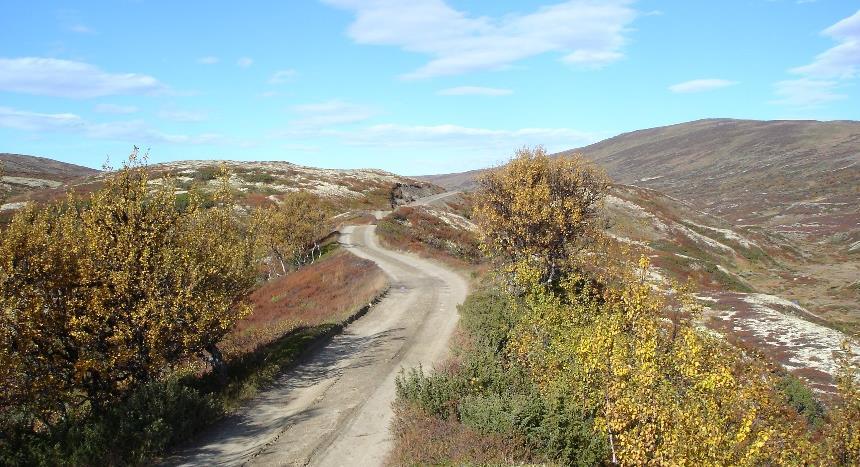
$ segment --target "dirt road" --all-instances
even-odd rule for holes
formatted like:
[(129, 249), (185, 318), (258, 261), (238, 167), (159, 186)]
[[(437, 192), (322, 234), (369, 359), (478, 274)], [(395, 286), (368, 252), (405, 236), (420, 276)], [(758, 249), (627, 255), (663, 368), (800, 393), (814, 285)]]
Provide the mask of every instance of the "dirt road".
[(391, 404), (395, 397), (394, 380), (400, 369), (422, 365), (427, 369), (446, 355), (448, 341), (457, 323), (457, 307), (466, 297), (468, 284), (461, 276), (443, 267), (415, 256), (386, 250), (378, 246), (373, 225), (345, 228), (341, 243), (353, 253), (376, 262), (390, 277), (392, 287), (385, 298), (301, 366), (283, 375), (274, 387), (260, 395), (253, 403), (202, 436), (196, 445), (167, 460), (169, 465), (274, 465), (371, 466), (380, 464), (390, 448), (389, 424), (393, 416)]

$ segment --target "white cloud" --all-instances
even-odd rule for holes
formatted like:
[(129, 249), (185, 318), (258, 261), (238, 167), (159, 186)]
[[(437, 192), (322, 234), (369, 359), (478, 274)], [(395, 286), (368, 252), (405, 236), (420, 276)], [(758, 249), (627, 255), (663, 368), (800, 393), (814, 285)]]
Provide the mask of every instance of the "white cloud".
[(85, 25), (81, 24), (76, 24), (69, 27), (69, 30), (76, 33), (83, 34), (94, 34), (95, 30)]
[(131, 142), (144, 144), (157, 143), (190, 144), (224, 144), (230, 141), (220, 134), (206, 133), (195, 135), (173, 134), (165, 133), (150, 127), (144, 122), (140, 120), (122, 121), (99, 123), (88, 122), (76, 114), (66, 113), (51, 114), (25, 111), (0, 106), (0, 127), (37, 133), (62, 132), (79, 134), (87, 138)]
[(632, 0), (573, 0), (543, 7), (529, 14), (510, 14), (496, 18), (471, 16), (464, 12), (455, 10), (442, 0), (416, 0), (409, 2), (394, 0), (323, 0), (325, 3), (354, 12), (356, 20), (349, 26), (348, 35), (356, 42), (362, 44), (396, 46), (406, 51), (431, 56), (429, 63), (403, 76), (412, 79), (459, 74), (476, 71), (504, 69), (525, 58), (551, 52), (562, 54), (564, 62), (587, 66), (599, 66), (623, 58), (622, 49), (627, 41), (628, 26), (637, 15), (630, 6)]
[(254, 62), (253, 58), (247, 57), (242, 57), (238, 59), (236, 63), (238, 67), (246, 68), (250, 67)]
[(162, 132), (149, 127), (145, 122), (138, 120), (131, 121), (109, 122), (88, 125), (83, 133), (87, 138), (141, 143), (143, 144), (160, 143), (183, 144), (199, 145), (204, 144), (221, 144), (226, 140), (222, 135), (213, 133), (205, 133), (197, 135), (171, 134)]
[(298, 152), (313, 153), (320, 152), (321, 148), (318, 146), (313, 145), (293, 144), (286, 144), (281, 146), (281, 148), (290, 151)]
[(219, 63), (220, 59), (218, 57), (214, 56), (205, 56), (197, 59), (197, 64), (211, 65)]
[(4, 107), (0, 107), (0, 127), (9, 128), (17, 130), (32, 131), (40, 132), (43, 131), (57, 131), (81, 129), (85, 127), (85, 123), (81, 117), (77, 115), (69, 113), (61, 113), (51, 114), (17, 110), (12, 108)]
[(112, 104), (98, 104), (94, 107), (94, 111), (98, 113), (111, 114), (129, 114), (138, 112), (139, 109), (135, 106), (128, 106)]
[(153, 77), (134, 73), (108, 73), (90, 64), (80, 62), (48, 58), (27, 57), (11, 59), (0, 57), (0, 91), (81, 99), (124, 94), (151, 94), (166, 91), (166, 87)]
[(578, 50), (562, 58), (562, 60), (567, 63), (574, 64), (580, 64), (592, 67), (600, 67), (622, 58), (623, 54), (616, 51), (600, 51)]
[(338, 100), (331, 100), (323, 102), (310, 104), (297, 105), (291, 108), (295, 113), (299, 114), (299, 118), (290, 121), (291, 130), (300, 129), (304, 130), (339, 125), (355, 123), (367, 120), (375, 115), (377, 112), (367, 107)]
[(675, 93), (693, 93), (719, 89), (738, 84), (736, 81), (721, 79), (709, 78), (711, 79), (699, 79), (678, 83), (670, 86), (669, 90)]
[(437, 92), (438, 95), (454, 96), (465, 95), (498, 96), (510, 95), (514, 92), (510, 89), (472, 86), (462, 86), (460, 87), (456, 87), (444, 89)]
[(844, 99), (848, 96), (836, 93), (839, 82), (830, 80), (817, 80), (806, 78), (801, 79), (780, 81), (774, 84), (775, 93), (778, 97), (773, 103), (796, 107), (815, 107), (830, 102)]
[(158, 117), (167, 120), (178, 122), (200, 122), (206, 120), (208, 117), (206, 113), (201, 111), (181, 110), (172, 109), (168, 110), (162, 110), (157, 113)]
[(860, 9), (852, 15), (825, 29), (822, 34), (835, 40), (838, 44), (816, 56), (811, 63), (791, 69), (790, 73), (801, 76), (797, 79), (780, 81), (774, 84), (774, 90), (779, 98), (774, 103), (800, 107), (812, 107), (848, 97), (838, 93), (837, 89), (847, 81), (852, 80), (860, 74)]
[(459, 151), (478, 154), (497, 153), (507, 154), (520, 146), (542, 144), (554, 150), (570, 149), (596, 141), (601, 135), (565, 128), (525, 128), (510, 130), (504, 130), (462, 126), (451, 124), (427, 125), (405, 125), (389, 123), (352, 128), (347, 130), (317, 129), (296, 130), (277, 133), (273, 137), (335, 139), (349, 145), (387, 149), (395, 148), (402, 149), (433, 148), (443, 150)]
[(514, 148), (524, 145), (545, 144), (551, 142), (566, 142), (572, 146), (594, 140), (594, 135), (585, 132), (564, 128), (525, 128), (513, 130), (503, 130), (460, 126), (451, 124), (429, 125), (414, 125), (380, 124), (361, 129), (350, 136), (351, 142), (360, 143), (406, 145), (433, 145), (437, 144), (448, 145), (452, 143), (466, 144), (500, 144)]
[(850, 79), (856, 76), (860, 67), (860, 9), (855, 14), (840, 21), (824, 30), (821, 34), (830, 37), (839, 43), (835, 46), (818, 55), (812, 63), (792, 69), (792, 73), (803, 75), (814, 78)]
[(295, 76), (297, 72), (291, 68), (286, 70), (281, 70), (277, 71), (270, 77), (269, 82), (271, 84), (281, 84), (285, 83)]

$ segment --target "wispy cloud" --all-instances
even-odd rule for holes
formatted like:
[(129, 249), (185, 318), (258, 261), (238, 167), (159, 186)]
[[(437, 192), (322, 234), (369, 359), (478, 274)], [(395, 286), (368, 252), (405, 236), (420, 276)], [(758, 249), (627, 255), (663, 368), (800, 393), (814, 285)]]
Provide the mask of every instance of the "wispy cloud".
[(840, 21), (824, 30), (822, 34), (831, 38), (839, 44), (818, 55), (812, 63), (792, 69), (791, 73), (817, 78), (851, 79), (856, 76), (860, 67), (860, 9), (855, 14)]
[(157, 113), (157, 116), (162, 119), (177, 122), (198, 122), (205, 121), (208, 117), (206, 112), (191, 110), (167, 109), (169, 110), (162, 110)]
[(297, 73), (294, 69), (290, 69), (276, 71), (271, 77), (268, 82), (271, 84), (282, 84), (287, 82), (291, 80)]
[(379, 124), (367, 127), (344, 135), (349, 143), (363, 145), (400, 146), (406, 147), (431, 145), (473, 147), (484, 145), (501, 147), (512, 149), (523, 145), (550, 144), (559, 145), (566, 149), (591, 142), (596, 139), (594, 134), (566, 128), (525, 128), (509, 130), (468, 127), (452, 124), (422, 125)]
[(94, 111), (98, 113), (111, 114), (130, 114), (138, 112), (139, 109), (135, 106), (128, 106), (112, 104), (98, 104), (94, 107)]
[(19, 130), (39, 132), (46, 131), (59, 131), (81, 129), (85, 128), (86, 124), (80, 116), (70, 113), (56, 113), (52, 114), (26, 111), (19, 110), (7, 107), (0, 107), (0, 127), (8, 128)]
[(710, 78), (708, 79), (697, 79), (679, 83), (669, 86), (669, 90), (675, 93), (693, 93), (713, 90), (727, 87), (738, 84), (736, 81), (722, 79)]
[(220, 59), (218, 57), (214, 56), (204, 56), (197, 59), (197, 63), (200, 64), (207, 65), (211, 65), (219, 63)]
[(339, 100), (330, 100), (324, 102), (292, 106), (292, 110), (300, 116), (290, 122), (290, 129), (295, 130), (303, 130), (323, 128), (339, 125), (356, 123), (368, 120), (378, 112), (368, 107)]
[(609, 0), (600, 2), (587, 0), (574, 0), (543, 7), (529, 14), (512, 14), (494, 18), (484, 16), (476, 17), (455, 9), (441, 0), (418, 0), (407, 2), (395, 0), (322, 0), (327, 4), (354, 12), (356, 20), (349, 26), (348, 34), (356, 43), (395, 46), (409, 52), (431, 56), (430, 62), (403, 76), (408, 79), (416, 79), (486, 70), (500, 70), (526, 58), (550, 52), (560, 54), (564, 62), (591, 67), (606, 65), (621, 58), (630, 24), (637, 14), (630, 6), (632, 0)]
[(55, 12), (55, 16), (60, 23), (62, 28), (68, 31), (80, 34), (96, 34), (95, 30), (86, 24), (86, 22), (82, 17), (79, 11), (68, 9), (62, 9)]
[(70, 31), (81, 34), (94, 34), (95, 30), (83, 24), (75, 24), (69, 27)]
[(486, 87), (470, 86), (462, 86), (458, 87), (454, 87), (441, 90), (437, 92), (438, 95), (453, 96), (469, 95), (492, 96), (502, 96), (509, 95), (514, 92), (510, 89)]
[(795, 107), (815, 107), (830, 102), (844, 99), (848, 96), (837, 93), (838, 82), (833, 80), (818, 80), (806, 78), (780, 81), (774, 84), (774, 91), (778, 99), (774, 100), (774, 103)]
[(151, 76), (133, 73), (108, 73), (89, 63), (49, 58), (25, 57), (23, 58), (0, 58), (0, 91), (81, 99), (124, 94), (152, 94), (166, 91), (167, 87)]
[(860, 9), (852, 15), (825, 29), (822, 34), (833, 39), (838, 44), (816, 56), (811, 63), (791, 69), (789, 73), (800, 76), (796, 79), (780, 81), (774, 84), (774, 92), (779, 98), (774, 103), (800, 107), (813, 107), (848, 97), (838, 93), (838, 88), (848, 81), (855, 79), (860, 71)]
[(238, 67), (246, 68), (250, 67), (254, 62), (253, 58), (247, 57), (242, 57), (238, 59), (236, 63)]
[(272, 138), (289, 138), (293, 140), (304, 140), (323, 139), (337, 141), (344, 145), (375, 148), (381, 151), (398, 150), (432, 149), (483, 158), (486, 162), (487, 157), (508, 154), (520, 146), (543, 144), (551, 150), (564, 150), (588, 144), (607, 136), (566, 128), (540, 128), (498, 129), (464, 126), (452, 124), (424, 125), (408, 125), (389, 123), (385, 124), (358, 126), (345, 129), (321, 128), (296, 128), (271, 134)]
[(165, 133), (151, 127), (141, 120), (120, 121), (97, 123), (90, 122), (75, 114), (69, 113), (44, 113), (24, 111), (6, 107), (0, 107), (0, 127), (37, 133), (42, 134), (56, 132), (74, 133), (90, 139), (110, 140), (146, 144), (160, 143), (183, 144), (225, 144), (230, 141), (222, 135), (214, 133), (205, 133), (193, 135)]

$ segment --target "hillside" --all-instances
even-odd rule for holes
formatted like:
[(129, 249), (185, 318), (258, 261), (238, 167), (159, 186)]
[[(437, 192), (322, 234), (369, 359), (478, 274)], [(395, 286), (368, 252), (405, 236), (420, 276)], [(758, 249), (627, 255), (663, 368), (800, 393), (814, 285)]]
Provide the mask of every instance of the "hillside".
[[(173, 177), (179, 197), (186, 196), (189, 191), (196, 188), (206, 195), (211, 193), (217, 188), (219, 168), (224, 165), (230, 173), (230, 183), (241, 205), (252, 206), (274, 202), (286, 193), (303, 190), (309, 191), (327, 200), (339, 210), (388, 208), (393, 204), (403, 204), (424, 196), (439, 193), (442, 189), (428, 182), (400, 176), (377, 169), (327, 169), (308, 167), (281, 161), (261, 162), (194, 160), (149, 165), (150, 184), (162, 184), (164, 177)], [(8, 164), (6, 170), (16, 177), (29, 173), (35, 179), (37, 173), (45, 180), (39, 185), (33, 182), (30, 191), (16, 191), (0, 209), (8, 211), (20, 207), (27, 201), (43, 201), (60, 198), (70, 189), (83, 193), (96, 190), (105, 174), (93, 170), (66, 164), (55, 161), (27, 156), (14, 156), (15, 164)], [(45, 167), (42, 172), (36, 172), (37, 167)]]
[[(668, 195), (691, 203), (697, 208), (737, 224), (768, 226), (775, 231), (794, 237), (827, 238), (853, 253), (860, 251), (860, 203), (855, 202), (860, 196), (860, 122), (850, 121), (819, 122), (815, 121), (765, 121), (710, 119), (626, 133), (585, 147), (562, 152), (557, 155), (580, 153), (601, 165), (616, 182), (652, 188)], [(473, 179), (480, 171), (421, 177), (450, 189), (468, 189), (474, 186)]]
[[(613, 227), (610, 231), (616, 238), (646, 252), (655, 261), (657, 283), (669, 278), (694, 281), (710, 311), (704, 324), (749, 347), (757, 348), (821, 388), (827, 391), (834, 362), (827, 349), (837, 348), (840, 334), (831, 328), (854, 332), (860, 330), (860, 196), (860, 122), (748, 121), (719, 119), (699, 121), (626, 133), (583, 148), (558, 153), (562, 156), (578, 152), (602, 165), (617, 184), (606, 202)], [(482, 171), (421, 177), (450, 189), (468, 190), (474, 188), (474, 177)]]
[(16, 154), (0, 153), (0, 166), (3, 170), (2, 184), (6, 190), (10, 190), (10, 195), (14, 196), (45, 188), (56, 188), (66, 183), (96, 174), (100, 171), (86, 167), (62, 162), (47, 158)]

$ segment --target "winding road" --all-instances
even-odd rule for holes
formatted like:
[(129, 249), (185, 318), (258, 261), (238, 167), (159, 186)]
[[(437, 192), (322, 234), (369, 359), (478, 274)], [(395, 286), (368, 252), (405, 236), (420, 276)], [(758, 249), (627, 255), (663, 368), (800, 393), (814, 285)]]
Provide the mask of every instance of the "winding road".
[(280, 377), (277, 383), (240, 411), (203, 434), (196, 444), (167, 459), (167, 465), (283, 465), (364, 466), (381, 465), (391, 446), (390, 423), (393, 417), (392, 404), (395, 398), (395, 378), (402, 368), (422, 367), (429, 368), (447, 355), (448, 342), (458, 322), (457, 307), (467, 297), (468, 282), (457, 273), (430, 261), (412, 255), (384, 249), (378, 244), (374, 226), (350, 226), (343, 230), (341, 243), (357, 256), (374, 261), (389, 276), (391, 287), (387, 295), (363, 317), (353, 323), (305, 362)]

